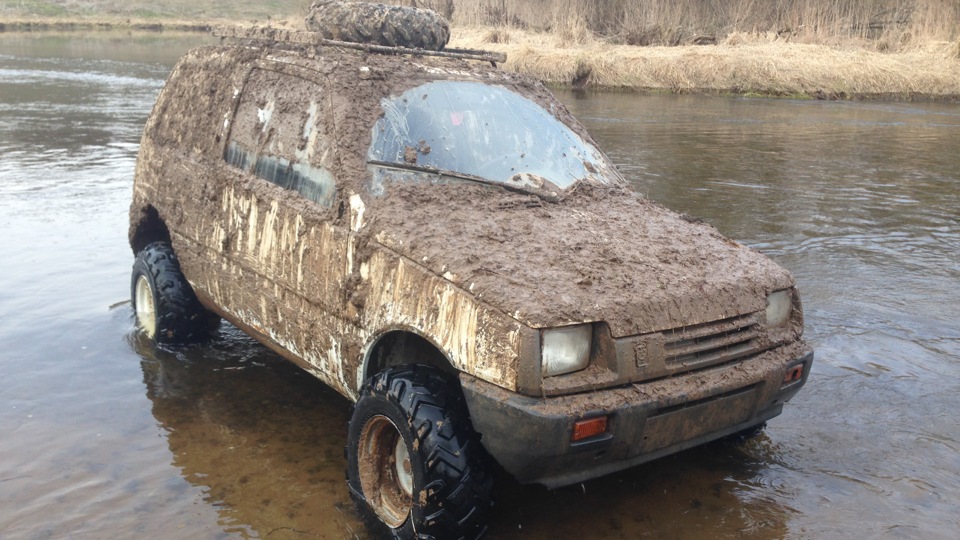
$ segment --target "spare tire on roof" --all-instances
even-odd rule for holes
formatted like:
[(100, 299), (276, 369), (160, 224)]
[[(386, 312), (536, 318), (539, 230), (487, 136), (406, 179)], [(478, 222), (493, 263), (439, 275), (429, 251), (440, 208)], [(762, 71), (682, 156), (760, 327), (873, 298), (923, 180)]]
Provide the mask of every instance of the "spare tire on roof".
[(306, 26), (308, 30), (320, 33), (326, 39), (389, 46), (435, 50), (442, 50), (449, 40), (450, 34), (449, 24), (440, 14), (428, 9), (398, 6), (366, 2), (352, 2), (341, 0), (322, 0), (313, 3), (306, 18)]

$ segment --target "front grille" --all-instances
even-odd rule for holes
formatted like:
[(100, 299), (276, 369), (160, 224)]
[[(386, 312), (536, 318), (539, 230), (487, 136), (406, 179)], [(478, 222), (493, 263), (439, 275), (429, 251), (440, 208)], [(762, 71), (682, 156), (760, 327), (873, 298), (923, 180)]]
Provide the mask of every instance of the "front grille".
[(748, 314), (694, 326), (671, 330), (663, 332), (665, 360), (667, 367), (673, 370), (688, 370), (731, 361), (755, 354), (760, 350), (756, 338), (760, 335), (761, 331), (756, 314)]

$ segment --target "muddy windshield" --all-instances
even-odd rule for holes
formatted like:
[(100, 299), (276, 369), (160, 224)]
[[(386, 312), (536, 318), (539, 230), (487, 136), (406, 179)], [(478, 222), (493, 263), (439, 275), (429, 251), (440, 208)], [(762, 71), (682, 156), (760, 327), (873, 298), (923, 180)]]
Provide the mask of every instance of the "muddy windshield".
[(503, 87), (473, 82), (435, 81), (412, 89), (399, 96), (385, 99), (381, 102), (384, 113), (373, 128), (372, 143), (368, 157), (372, 163), (459, 174), (523, 188), (565, 189), (583, 178), (606, 184), (618, 177), (601, 153), (536, 103)]

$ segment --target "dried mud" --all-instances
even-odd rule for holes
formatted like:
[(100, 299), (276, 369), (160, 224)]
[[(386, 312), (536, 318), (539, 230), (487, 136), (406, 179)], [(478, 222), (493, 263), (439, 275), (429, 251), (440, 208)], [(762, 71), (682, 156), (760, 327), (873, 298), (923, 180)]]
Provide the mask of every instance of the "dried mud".
[[(472, 182), (387, 184), (385, 196), (373, 196), (366, 158), (375, 122), (382, 115), (381, 100), (438, 78), (482, 81), (511, 88), (539, 104), (589, 142), (593, 140), (570, 114), (539, 82), (480, 63), (430, 57), (390, 56), (326, 48), (296, 51), (251, 47), (211, 47), (192, 51), (173, 73), (146, 128), (138, 165), (130, 232), (133, 245), (151, 206), (165, 219), (186, 275), (209, 306), (230, 308), (221, 313), (302, 364), (327, 383), (353, 398), (363, 377), (363, 356), (376, 337), (395, 329), (418, 331), (443, 351), (457, 369), (516, 391), (525, 340), (533, 339), (529, 329), (605, 320), (616, 338), (697, 324), (764, 309), (766, 294), (793, 285), (790, 275), (766, 258), (726, 238), (708, 225), (694, 223), (633, 193), (625, 184), (602, 186), (580, 182), (553, 201)], [(246, 65), (316, 82), (320, 92), (291, 88), (268, 104), (257, 103), (275, 117), (304, 119), (306, 104), (315, 103), (320, 119), (291, 144), (307, 154), (310, 166), (331, 172), (337, 192), (329, 208), (310, 202), (295, 192), (253, 178), (223, 162), (225, 145), (237, 133), (264, 131), (263, 147), (283, 150), (262, 124), (232, 117), (242, 102)]]
[(393, 186), (377, 212), (378, 239), (531, 326), (544, 327), (605, 320), (618, 337), (693, 325), (764, 309), (767, 293), (793, 285), (788, 274), (768, 259), (724, 237), (708, 225), (689, 222), (669, 210), (633, 194), (628, 188), (580, 185), (556, 203), (484, 186), (454, 184)]
[[(556, 203), (495, 187), (458, 183), (445, 185), (391, 185), (387, 196), (369, 199), (370, 230), (381, 243), (454, 282), (491, 305), (536, 328), (603, 319), (610, 323), (616, 337), (690, 325), (763, 309), (766, 293), (792, 286), (792, 277), (766, 258), (720, 235), (712, 226), (690, 222), (675, 213), (640, 197), (624, 186), (579, 185)], [(370, 127), (382, 113), (378, 100), (423, 83), (433, 65), (422, 68), (410, 61), (397, 70), (396, 61), (385, 59), (396, 68), (384, 79), (375, 78), (353, 91), (354, 108), (340, 134), (341, 154), (357, 161), (346, 162), (351, 178), (368, 177), (364, 160), (370, 141)], [(578, 122), (540, 83), (473, 63), (467, 66), (434, 61), (450, 73), (462, 72), (514, 89), (533, 99), (585, 139), (594, 142)], [(366, 57), (360, 66), (369, 66), (372, 73), (385, 73), (384, 57)], [(357, 106), (366, 101), (375, 106)]]
[[(793, 284), (788, 274), (765, 258), (721, 236), (712, 226), (690, 223), (671, 211), (639, 197), (626, 188), (582, 185), (556, 203), (487, 186), (455, 184), (447, 185), (395, 185), (388, 196), (373, 200), (371, 213), (378, 240), (441, 275), (449, 273), (459, 285), (531, 326), (547, 326), (592, 320), (609, 320), (617, 336), (695, 324), (764, 308), (763, 299), (768, 292)], [(572, 117), (540, 84), (521, 77), (492, 72), (485, 74), (499, 84), (513, 86), (545, 107), (590, 142), (590, 137)], [(370, 141), (368, 127), (381, 114), (379, 107), (372, 107), (365, 119), (350, 119), (352, 125), (364, 128), (341, 139), (360, 143), (344, 155), (357, 156), (353, 174), (366, 175), (361, 158)], [(409, 77), (391, 76), (393, 86), (379, 80), (373, 96), (396, 95), (424, 79), (416, 70)], [(718, 300), (707, 306), (702, 301), (709, 295)]]

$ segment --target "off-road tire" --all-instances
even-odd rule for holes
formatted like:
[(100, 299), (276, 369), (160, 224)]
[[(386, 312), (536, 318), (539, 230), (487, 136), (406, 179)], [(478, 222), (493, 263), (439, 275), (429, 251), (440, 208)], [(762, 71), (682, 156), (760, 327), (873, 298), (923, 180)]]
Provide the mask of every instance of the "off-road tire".
[(178, 259), (169, 243), (165, 242), (156, 242), (148, 245), (138, 253), (132, 268), (131, 285), (131, 298), (138, 325), (150, 334), (149, 330), (140, 318), (138, 307), (138, 283), (142, 277), (145, 285), (149, 286), (149, 292), (152, 300), (154, 323), (155, 328), (151, 337), (158, 343), (185, 343), (198, 341), (208, 337), (219, 324), (220, 320), (218, 316), (206, 310), (199, 302), (194, 292), (181, 271)]
[(309, 11), (305, 22), (308, 30), (320, 33), (326, 39), (397, 47), (416, 48), (441, 51), (450, 39), (449, 24), (444, 18), (432, 10), (367, 2), (348, 2), (340, 0), (315, 1)]
[[(456, 380), (433, 368), (422, 366), (406, 366), (387, 369), (365, 382), (349, 424), (346, 452), (348, 464), (347, 475), (348, 487), (361, 512), (372, 527), (383, 536), (402, 539), (432, 539), (479, 538), (486, 530), (485, 522), (493, 480), (489, 458), (480, 444), (479, 435), (473, 430), (462, 394)], [(393, 473), (382, 468), (386, 481), (378, 475), (376, 483), (370, 480), (371, 463), (385, 462), (368, 457), (359, 447), (371, 440), (367, 433), (372, 425), (392, 425), (405, 445), (413, 480), (408, 500), (409, 510), (404, 519), (402, 512), (393, 525), (387, 524), (378, 513), (380, 502)], [(373, 493), (364, 493), (364, 483), (370, 489), (371, 482), (379, 488)], [(361, 466), (361, 454), (367, 457)]]

